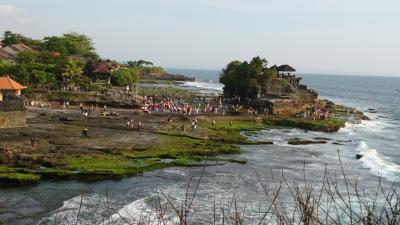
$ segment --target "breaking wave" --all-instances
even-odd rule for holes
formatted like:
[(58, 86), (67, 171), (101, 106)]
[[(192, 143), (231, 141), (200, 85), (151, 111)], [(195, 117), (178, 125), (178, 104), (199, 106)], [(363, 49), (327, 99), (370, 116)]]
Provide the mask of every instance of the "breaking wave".
[[(82, 203), (81, 202), (81, 196), (80, 195), (70, 199), (63, 202), (63, 206), (55, 211), (53, 211), (51, 215), (42, 219), (38, 223), (38, 225), (57, 224), (63, 225), (64, 224), (74, 224), (76, 223), (80, 225), (83, 224), (97, 224), (101, 223), (102, 214), (106, 211), (106, 198), (97, 194), (85, 196), (83, 196)], [(77, 220), (78, 211), (80, 215), (78, 222)]]
[(357, 153), (359, 153), (363, 155), (363, 156), (360, 160), (365, 168), (369, 169), (371, 173), (377, 176), (380, 176), (388, 180), (393, 182), (397, 182), (400, 181), (400, 166), (394, 163), (385, 160), (382, 155), (381, 157), (377, 150), (368, 146), (366, 142), (363, 141), (362, 140), (356, 149)]
[[(150, 206), (152, 202), (156, 201), (156, 196), (152, 197), (148, 197), (139, 199), (125, 206), (117, 212), (110, 217), (110, 222), (106, 225), (115, 225), (136, 224), (147, 224), (151, 225), (160, 224), (160, 217), (161, 212), (154, 207)], [(164, 217), (163, 219), (164, 223), (162, 224), (178, 224), (179, 219), (170, 212), (166, 211), (162, 213)], [(167, 204), (165, 202), (161, 202), (162, 205)]]
[(211, 79), (210, 81), (212, 82), (203, 82), (199, 81), (189, 82), (184, 82), (183, 85), (186, 86), (193, 87), (201, 89), (205, 89), (218, 91), (222, 91), (223, 85), (219, 83), (214, 82), (213, 83)]

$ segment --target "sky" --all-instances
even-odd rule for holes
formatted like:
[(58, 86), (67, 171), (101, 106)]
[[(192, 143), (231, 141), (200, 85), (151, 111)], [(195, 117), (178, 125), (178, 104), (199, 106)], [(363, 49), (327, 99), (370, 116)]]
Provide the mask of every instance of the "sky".
[(149, 60), (164, 67), (203, 69), (221, 69), (229, 62), (235, 60), (249, 60), (256, 55), (266, 58), (271, 64), (289, 64), (302, 73), (316, 73), (400, 76), (400, 0), (394, 0), (172, 0), (15, 0), (0, 0), (0, 33), (9, 30), (36, 38), (70, 32), (84, 33), (92, 38), (97, 51), (102, 57), (122, 61), (142, 59)]

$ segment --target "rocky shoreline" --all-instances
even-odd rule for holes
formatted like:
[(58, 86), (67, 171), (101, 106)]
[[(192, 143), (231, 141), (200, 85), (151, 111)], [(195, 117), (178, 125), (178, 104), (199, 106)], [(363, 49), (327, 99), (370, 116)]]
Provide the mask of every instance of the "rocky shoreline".
[[(89, 103), (91, 99), (96, 98), (96, 104), (114, 106), (106, 109), (110, 112), (115, 112), (115, 116), (106, 116), (97, 111), (93, 112), (90, 116), (82, 116), (79, 108), (75, 105), (68, 108), (46, 108), (28, 107), (27, 127), (2, 130), (0, 134), (0, 141), (11, 146), (11, 152), (6, 156), (2, 156), (3, 163), (0, 167), (0, 185), (4, 186), (32, 184), (44, 179), (80, 179), (84, 180), (119, 179), (128, 176), (140, 175), (144, 172), (174, 166), (197, 166), (202, 165), (207, 157), (209, 165), (231, 162), (236, 163), (247, 163), (243, 161), (233, 159), (219, 158), (218, 155), (235, 154), (240, 153), (240, 145), (273, 144), (271, 141), (257, 142), (250, 141), (245, 135), (269, 128), (298, 128), (306, 130), (329, 132), (335, 132), (345, 125), (346, 120), (359, 121), (367, 118), (360, 112), (344, 106), (335, 106), (335, 117), (324, 120), (313, 120), (296, 117), (270, 116), (266, 118), (262, 115), (254, 116), (244, 112), (222, 115), (198, 114), (198, 125), (197, 129), (190, 129), (191, 117), (182, 115), (173, 115), (171, 122), (167, 113), (157, 113), (147, 114), (138, 109), (138, 105), (128, 105), (126, 108), (118, 104), (114, 104), (108, 98), (81, 95), (77, 97), (76, 103), (86, 99), (85, 105)], [(137, 121), (141, 121), (141, 129), (132, 129), (126, 126), (126, 121), (132, 117)], [(50, 96), (54, 100), (66, 95), (54, 92), (46, 93), (37, 92), (36, 94)], [(83, 128), (88, 128), (88, 137), (82, 137), (81, 133)]]
[(180, 81), (191, 81), (191, 82), (195, 81), (195, 78), (189, 77), (181, 74), (177, 74), (165, 73), (161, 75), (157, 74), (150, 74), (142, 76), (141, 79), (145, 80), (162, 81), (170, 81), (175, 82)]

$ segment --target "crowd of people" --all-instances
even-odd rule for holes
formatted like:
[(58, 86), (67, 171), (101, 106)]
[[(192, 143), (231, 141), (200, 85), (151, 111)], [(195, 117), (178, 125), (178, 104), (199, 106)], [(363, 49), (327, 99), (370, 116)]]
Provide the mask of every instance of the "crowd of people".
[[(228, 112), (240, 112), (245, 108), (241, 103), (241, 99), (237, 97), (235, 98), (209, 97), (204, 97), (192, 98), (189, 104), (186, 100), (179, 97), (166, 94), (163, 94), (159, 96), (144, 96), (142, 99), (142, 105), (141, 110), (146, 113), (160, 113), (165, 112), (171, 115), (176, 114), (181, 114), (189, 116), (195, 116), (201, 114), (220, 115), (224, 115)], [(334, 115), (329, 108), (321, 108), (314, 106), (311, 109), (300, 113), (299, 116), (300, 118), (316, 120), (332, 118)], [(80, 102), (79, 107), (82, 116), (89, 116), (94, 112), (98, 112), (103, 116), (116, 116), (119, 114), (112, 111), (108, 112), (105, 104), (101, 107), (97, 104), (85, 106)], [(54, 109), (69, 109), (71, 106), (69, 101), (65, 101), (57, 103), (54, 103), (42, 101), (30, 100), (25, 103), (27, 106)], [(260, 108), (256, 108), (249, 106), (247, 110), (248, 115), (253, 116), (262, 115), (267, 118), (271, 113), (271, 109), (266, 107)], [(251, 101), (251, 99), (244, 99), (244, 101)], [(132, 122), (128, 127), (132, 127)]]
[(227, 111), (239, 111), (243, 108), (241, 105), (228, 103), (227, 104), (228, 100), (220, 97), (192, 99), (191, 103), (184, 102), (181, 98), (164, 94), (159, 97), (148, 96), (144, 96), (142, 103), (142, 111), (148, 113), (167, 112), (171, 114), (181, 114), (190, 116), (193, 115), (206, 114), (225, 115)]
[(328, 119), (333, 117), (334, 115), (334, 113), (329, 111), (331, 110), (328, 108), (320, 108), (312, 107), (312, 109), (304, 112), (300, 113), (300, 117), (305, 119), (320, 120)]
[[(224, 115), (228, 112), (242, 112), (246, 107), (248, 115), (254, 117), (260, 115), (264, 116), (266, 118), (272, 114), (272, 107), (251, 107), (252, 99), (242, 99), (239, 97), (225, 98), (218, 96), (216, 97), (194, 96), (185, 99), (180, 97), (167, 94), (160, 94), (162, 95), (150, 96), (144, 96), (141, 98), (142, 112), (149, 113), (168, 113), (168, 121), (172, 123), (172, 116), (180, 114), (191, 117), (191, 127), (194, 131), (198, 126), (197, 115)], [(320, 108), (314, 105), (311, 109), (300, 113), (299, 117), (306, 119), (318, 120), (331, 118), (335, 115), (327, 108)], [(98, 104), (86, 106), (82, 103), (79, 103), (79, 109), (82, 116), (91, 116), (93, 112), (97, 112), (103, 116), (116, 116), (119, 114), (108, 110), (105, 104), (99, 108)], [(142, 127), (142, 123), (139, 118), (135, 121), (135, 115), (126, 121), (126, 128), (132, 130), (140, 130)], [(43, 108), (48, 105), (51, 110), (54, 103), (33, 100), (33, 101), (28, 102), (29, 105)], [(58, 107), (65, 109), (69, 109), (70, 105), (69, 101), (58, 102)], [(130, 91), (127, 87), (125, 91), (121, 91), (117, 93), (112, 93), (112, 95), (119, 95), (122, 97), (130, 95)], [(88, 137), (88, 130), (86, 128), (82, 130), (82, 137)], [(184, 125), (180, 129), (185, 130)], [(213, 121), (213, 126), (215, 126), (215, 121)], [(71, 107), (75, 109), (77, 107)]]

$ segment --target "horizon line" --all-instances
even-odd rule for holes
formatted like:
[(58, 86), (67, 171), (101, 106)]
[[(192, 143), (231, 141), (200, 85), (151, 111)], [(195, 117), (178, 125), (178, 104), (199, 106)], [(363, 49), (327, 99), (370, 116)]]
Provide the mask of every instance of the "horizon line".
[[(374, 74), (370, 73), (348, 72), (314, 72), (300, 71), (296, 71), (296, 74), (315, 75), (322, 75), (327, 76), (331, 75), (346, 76), (353, 76), (372, 77), (389, 77), (400, 78), (400, 74)], [(186, 70), (197, 70), (212, 71), (216, 71), (221, 72), (223, 68), (219, 69), (215, 68), (209, 68), (193, 67), (189, 67), (183, 66), (185, 67), (173, 66), (168, 66), (164, 67), (167, 71), (169, 69)]]

